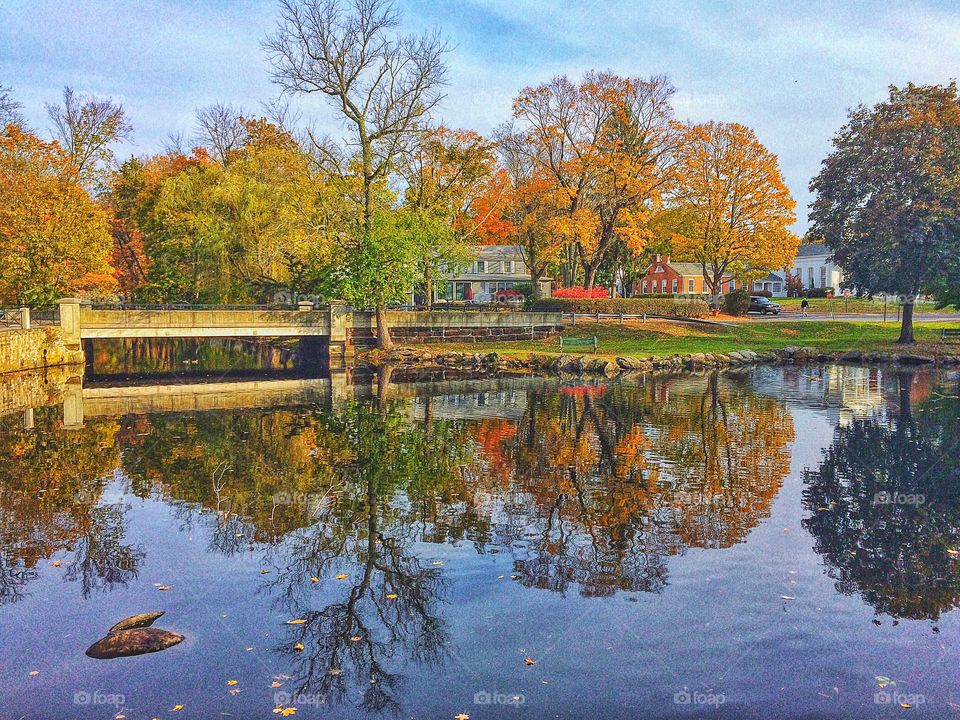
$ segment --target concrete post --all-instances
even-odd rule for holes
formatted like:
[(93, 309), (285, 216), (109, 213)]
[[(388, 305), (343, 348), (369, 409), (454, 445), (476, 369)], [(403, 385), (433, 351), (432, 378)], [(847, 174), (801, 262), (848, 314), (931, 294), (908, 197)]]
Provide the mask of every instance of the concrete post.
[(84, 405), (82, 387), (82, 381), (78, 382), (68, 382), (64, 388), (63, 397), (63, 424), (65, 429), (78, 429), (83, 427), (84, 423)]
[(31, 329), (31, 316), (29, 307), (19, 307), (20, 319), (20, 323), (21, 329), (26, 330)]
[(74, 298), (64, 298), (59, 301), (60, 319), (60, 325), (63, 333), (65, 345), (71, 349), (80, 349), (81, 345), (80, 320), (80, 299)]
[(301, 301), (297, 303), (298, 311), (301, 312), (308, 312), (313, 310), (314, 306), (313, 302), (309, 301)]
[(348, 353), (348, 332), (351, 316), (350, 309), (343, 300), (330, 300), (328, 306), (328, 316), (330, 332), (329, 337), (329, 350), (331, 362), (334, 366), (345, 361)]

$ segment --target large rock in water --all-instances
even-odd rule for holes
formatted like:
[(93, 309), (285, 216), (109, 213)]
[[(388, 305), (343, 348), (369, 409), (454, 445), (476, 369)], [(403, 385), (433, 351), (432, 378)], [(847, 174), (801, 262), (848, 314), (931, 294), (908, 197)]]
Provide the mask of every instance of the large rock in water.
[(145, 627), (123, 630), (109, 634), (89, 647), (85, 654), (89, 657), (96, 659), (111, 659), (121, 657), (133, 656), (165, 650), (183, 641), (184, 637), (180, 634), (156, 628)]
[(110, 628), (109, 633), (113, 633), (125, 630), (151, 626), (155, 620), (164, 615), (166, 611), (150, 612), (137, 614), (126, 618), (120, 621)]

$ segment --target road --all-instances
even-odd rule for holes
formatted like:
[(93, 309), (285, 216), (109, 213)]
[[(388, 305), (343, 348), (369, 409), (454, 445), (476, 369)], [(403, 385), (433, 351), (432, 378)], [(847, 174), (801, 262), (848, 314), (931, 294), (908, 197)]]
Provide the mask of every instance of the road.
[[(760, 321), (801, 321), (813, 320), (822, 321), (827, 320), (865, 322), (875, 322), (884, 321), (883, 313), (866, 313), (862, 314), (850, 313), (837, 313), (833, 315), (821, 312), (809, 313), (805, 318), (798, 312), (783, 312), (779, 315), (769, 315), (749, 314), (748, 319)], [(960, 324), (960, 313), (940, 312), (933, 313), (915, 313), (913, 317), (914, 323), (931, 322), (955, 322)], [(899, 322), (897, 316), (894, 312), (887, 315), (887, 322), (895, 324)]]

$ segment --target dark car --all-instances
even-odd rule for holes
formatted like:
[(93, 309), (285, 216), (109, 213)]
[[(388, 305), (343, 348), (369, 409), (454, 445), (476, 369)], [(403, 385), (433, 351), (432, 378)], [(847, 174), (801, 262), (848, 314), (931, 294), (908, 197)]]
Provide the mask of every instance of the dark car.
[(758, 312), (764, 315), (771, 314), (778, 315), (781, 310), (781, 306), (764, 296), (751, 296), (748, 312)]

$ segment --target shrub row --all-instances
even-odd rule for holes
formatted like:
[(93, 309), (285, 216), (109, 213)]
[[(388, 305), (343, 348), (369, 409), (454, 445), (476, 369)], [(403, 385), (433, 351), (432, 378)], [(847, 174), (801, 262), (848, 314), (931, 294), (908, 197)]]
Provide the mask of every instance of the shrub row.
[(554, 297), (560, 298), (583, 299), (604, 299), (609, 297), (609, 293), (606, 288), (597, 286), (594, 287), (589, 290), (582, 286), (571, 286), (573, 287), (558, 288), (553, 292)]
[(531, 302), (531, 309), (536, 311), (590, 314), (594, 313), (607, 314), (636, 314), (661, 315), (690, 318), (699, 318), (708, 315), (709, 309), (706, 301), (698, 298), (694, 299), (670, 297), (652, 298), (647, 297), (592, 299), (558, 298), (554, 297)]

